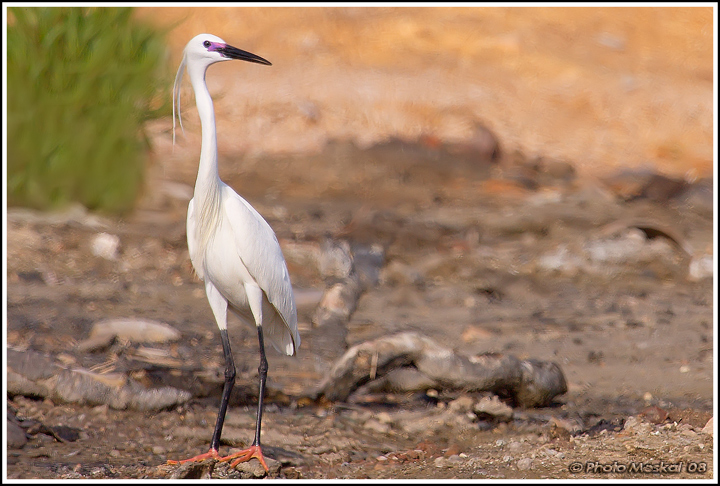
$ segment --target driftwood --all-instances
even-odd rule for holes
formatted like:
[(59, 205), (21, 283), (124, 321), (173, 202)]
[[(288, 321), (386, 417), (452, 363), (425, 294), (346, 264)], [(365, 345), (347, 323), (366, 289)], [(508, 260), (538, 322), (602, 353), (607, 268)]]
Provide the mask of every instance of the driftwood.
[(192, 397), (189, 392), (171, 387), (149, 389), (123, 373), (101, 374), (80, 368), (68, 369), (49, 356), (32, 350), (20, 351), (7, 348), (7, 392), (10, 396), (19, 395), (49, 398), (56, 402), (95, 405), (106, 404), (113, 409), (132, 409), (144, 411), (158, 410), (174, 406), (188, 401)]
[(346, 349), (347, 324), (355, 310), (361, 295), (369, 288), (377, 284), (385, 253), (380, 248), (359, 246), (351, 247), (347, 241), (326, 239), (321, 248), (319, 269), (326, 283), (326, 288), (312, 318), (313, 326), (311, 342), (327, 354), (335, 354)]
[(623, 230), (631, 228), (636, 228), (643, 232), (648, 239), (652, 239), (658, 237), (664, 237), (673, 243), (689, 257), (693, 256), (694, 250), (691, 244), (676, 229), (655, 221), (648, 220), (626, 219), (622, 219), (605, 225), (598, 229), (599, 236), (605, 237), (612, 236)]
[[(568, 391), (563, 373), (557, 364), (532, 360), (521, 361), (510, 355), (483, 355), (469, 358), (457, 355), (451, 350), (440, 346), (427, 337), (412, 333), (403, 333), (356, 345), (338, 359), (327, 377), (317, 388), (315, 395), (333, 401), (344, 401), (362, 385), (375, 380), (388, 388), (398, 391), (425, 390), (432, 388), (450, 388), (471, 391), (501, 391), (512, 396), (516, 403), (525, 407), (546, 406), (557, 396)], [(377, 284), (384, 257), (382, 250), (360, 246), (351, 247), (346, 241), (328, 240), (324, 242), (319, 263), (320, 270), (326, 281), (326, 289), (313, 317), (313, 340), (327, 352), (337, 352), (345, 349), (346, 325), (355, 310), (358, 300), (364, 291)]]
[[(332, 401), (344, 401), (358, 388), (372, 380), (385, 378), (395, 371), (404, 367), (413, 367), (425, 378), (412, 380), (420, 389), (437, 388), (461, 389), (467, 391), (482, 391), (503, 392), (511, 396), (518, 405), (525, 407), (540, 407), (549, 405), (555, 397), (567, 391), (566, 379), (556, 363), (533, 360), (520, 360), (511, 355), (489, 354), (471, 357), (458, 356), (450, 349), (439, 345), (429, 338), (415, 333), (401, 333), (358, 344), (349, 349), (335, 364), (326, 378), (318, 388), (317, 395)], [(413, 387), (406, 384), (405, 391)]]

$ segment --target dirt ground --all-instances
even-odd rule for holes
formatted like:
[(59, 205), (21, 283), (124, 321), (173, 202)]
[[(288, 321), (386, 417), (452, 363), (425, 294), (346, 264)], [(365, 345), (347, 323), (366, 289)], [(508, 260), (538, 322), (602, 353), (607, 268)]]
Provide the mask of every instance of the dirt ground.
[[(263, 442), (272, 477), (293, 479), (714, 478), (713, 389), (715, 326), (712, 266), (713, 244), (712, 9), (690, 9), (423, 9), (147, 8), (138, 14), (163, 25), (188, 15), (170, 34), (174, 61), (189, 37), (205, 30), (274, 62), (272, 67), (228, 63), (210, 68), (207, 79), (216, 101), (221, 177), (264, 215), (278, 235), (297, 294), (302, 345), (295, 359), (269, 351), (269, 394), (263, 420)], [(223, 364), (219, 335), (201, 284), (192, 271), (185, 240), (185, 213), (197, 168), (200, 131), (190, 89), (183, 92), (185, 134), (172, 149), (169, 119), (152, 125), (153, 157), (147, 192), (135, 213), (121, 219), (90, 215), (76, 208), (56, 215), (9, 209), (7, 239), (7, 345), (15, 350), (44, 352), (68, 368), (79, 367), (103, 374), (124, 373), (148, 387), (171, 386), (192, 392), (191, 400), (165, 410), (141, 411), (22, 395), (8, 396), (8, 411), (26, 431), (27, 444), (7, 451), (7, 478), (74, 479), (200, 477), (211, 469), (166, 466), (167, 461), (206, 452), (217, 412)], [(513, 408), (510, 418), (477, 413), (472, 406), (487, 393), (445, 388), (406, 392), (364, 386), (343, 403), (314, 400), (309, 396), (345, 349), (325, 347), (311, 318), (325, 285), (316, 257), (327, 237), (383, 252), (380, 280), (363, 294), (347, 325), (346, 346), (407, 330), (419, 333), (465, 357), (491, 352), (558, 363), (569, 388), (547, 408)], [(257, 351), (254, 331), (230, 321), (238, 375), (223, 436), (223, 454), (252, 441), (257, 389)], [(161, 345), (120, 341), (95, 352), (77, 351), (97, 320), (127, 317), (153, 319), (181, 332), (182, 339)], [(265, 476), (254, 463), (233, 470), (216, 463), (211, 477), (241, 478)], [(106, 258), (91, 249), (99, 232), (119, 237), (117, 256)]]

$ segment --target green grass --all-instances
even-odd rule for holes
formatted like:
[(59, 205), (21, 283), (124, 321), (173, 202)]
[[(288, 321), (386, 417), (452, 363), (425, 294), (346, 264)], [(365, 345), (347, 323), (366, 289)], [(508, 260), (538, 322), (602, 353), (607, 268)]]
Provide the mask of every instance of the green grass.
[(8, 205), (42, 209), (57, 208), (72, 202), (80, 202), (89, 209), (112, 213), (124, 213), (131, 210), (141, 191), (149, 143), (143, 125), (147, 120), (169, 114), (169, 103), (157, 100), (170, 100), (169, 89), (171, 80), (163, 34), (132, 18), (132, 8), (59, 7), (55, 8), (8, 8), (7, 48), (8, 130), (8, 160), (7, 173)]

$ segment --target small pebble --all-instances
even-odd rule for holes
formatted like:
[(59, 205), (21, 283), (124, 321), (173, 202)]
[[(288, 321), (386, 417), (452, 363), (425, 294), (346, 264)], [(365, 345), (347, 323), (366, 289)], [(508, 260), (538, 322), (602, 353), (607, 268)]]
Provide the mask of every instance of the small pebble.
[(463, 458), (459, 457), (461, 456), (456, 454), (454, 455), (452, 455), (447, 458), (447, 462), (454, 464), (460, 463), (463, 462)]
[(531, 458), (523, 458), (518, 461), (517, 466), (519, 470), (527, 470), (531, 469), (533, 461)]
[(109, 260), (115, 260), (117, 257), (117, 253), (120, 240), (117, 236), (105, 233), (100, 233), (94, 237), (91, 243), (91, 250), (94, 255)]
[(18, 425), (14, 422), (8, 419), (6, 423), (7, 423), (7, 445), (8, 449), (20, 449), (24, 447), (27, 442), (27, 437), (24, 429)]
[(522, 448), (522, 444), (519, 442), (514, 442), (514, 441), (509, 443), (508, 448), (511, 451), (515, 451), (515, 452), (521, 449)]
[(701, 432), (702, 432), (709, 435), (713, 435), (714, 431), (714, 419), (715, 418), (711, 417), (703, 428)]

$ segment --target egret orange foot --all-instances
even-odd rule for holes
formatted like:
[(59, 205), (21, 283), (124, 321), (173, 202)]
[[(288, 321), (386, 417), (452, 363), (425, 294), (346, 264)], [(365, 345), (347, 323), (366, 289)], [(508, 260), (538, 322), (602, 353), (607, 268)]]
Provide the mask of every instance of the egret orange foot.
[(215, 459), (220, 461), (222, 460), (218, 453), (216, 449), (210, 449), (208, 452), (188, 459), (177, 461), (172, 460), (168, 460), (167, 463), (172, 465), (177, 464), (183, 464), (189, 462), (200, 462), (209, 459)]
[(231, 464), (233, 468), (239, 464), (239, 463), (248, 461), (252, 458), (258, 459), (266, 471), (267, 473), (269, 470), (264, 459), (260, 446), (256, 446), (255, 445), (246, 449), (222, 458), (219, 460), (222, 462), (233, 460)]

